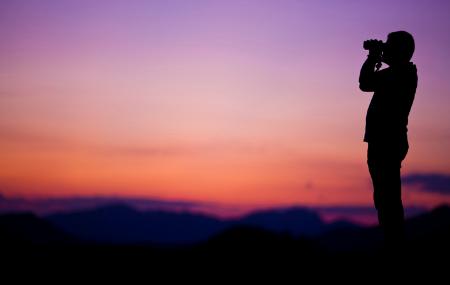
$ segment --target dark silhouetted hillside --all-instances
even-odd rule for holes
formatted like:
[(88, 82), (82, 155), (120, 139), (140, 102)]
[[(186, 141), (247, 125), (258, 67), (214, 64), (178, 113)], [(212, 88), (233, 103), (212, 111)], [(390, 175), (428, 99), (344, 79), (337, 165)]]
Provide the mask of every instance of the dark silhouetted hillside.
[(286, 233), (296, 237), (303, 236), (314, 236), (325, 232), (331, 229), (352, 227), (350, 223), (342, 223), (325, 224), (315, 212), (300, 208), (278, 209), (256, 212), (238, 219), (222, 220), (204, 215), (185, 212), (179, 213), (163, 211), (137, 211), (130, 207), (118, 204), (118, 205), (105, 206), (90, 210), (51, 215), (46, 218), (55, 225), (67, 232), (80, 239), (103, 243), (122, 244), (140, 244), (145, 243), (168, 244), (181, 244), (202, 242), (227, 229), (237, 226), (243, 226), (259, 228), (278, 233)]
[(259, 259), (263, 261), (270, 257), (276, 259), (296, 259), (300, 256), (304, 259), (313, 257), (313, 256), (322, 254), (321, 250), (313, 240), (306, 238), (297, 238), (290, 234), (284, 233), (279, 233), (256, 227), (242, 226), (234, 226), (213, 237), (198, 247), (199, 250), (225, 258), (238, 257), (244, 259)]
[(57, 226), (76, 237), (81, 239), (104, 243), (121, 244), (141, 244), (150, 243), (169, 244), (186, 243), (204, 241), (213, 235), (223, 230), (228, 224), (217, 219), (202, 215), (189, 213), (179, 213), (160, 211), (153, 211), (141, 212), (124, 205), (113, 205), (101, 207), (96, 209), (77, 212), (51, 215), (46, 218)]
[[(345, 221), (339, 221), (329, 224), (324, 223), (312, 212), (297, 208), (257, 212), (235, 220), (222, 220), (202, 215), (189, 213), (178, 213), (158, 211), (140, 212), (124, 205), (113, 205), (90, 210), (49, 216), (44, 219), (28, 213), (20, 214), (8, 214), (0, 216), (0, 237), (3, 245), (14, 244), (57, 244), (78, 241), (77, 244), (107, 245), (119, 244), (140, 246), (161, 245), (183, 247), (195, 246), (225, 252), (242, 252), (252, 249), (258, 251), (263, 248), (268, 251), (285, 252), (298, 251), (314, 253), (326, 251), (335, 252), (371, 252), (379, 250), (382, 245), (382, 236), (379, 227), (360, 227)], [(450, 207), (442, 206), (424, 214), (407, 220), (406, 225), (408, 239), (407, 246), (411, 251), (431, 252), (439, 250), (444, 251), (449, 248), (450, 232)]]
[(10, 245), (37, 244), (41, 245), (46, 244), (60, 244), (73, 242), (75, 240), (64, 232), (47, 221), (37, 217), (33, 214), (29, 213), (16, 213), (14, 214), (8, 214), (0, 215), (0, 244), (5, 246)]
[[(405, 247), (410, 253), (432, 254), (433, 255), (439, 252), (450, 252), (450, 206), (441, 206), (430, 211), (407, 220), (405, 225), (407, 241)], [(381, 249), (383, 242), (381, 229), (377, 226), (365, 228), (350, 228), (346, 229), (340, 228), (327, 233), (317, 239), (321, 246), (328, 250), (344, 252), (355, 251), (375, 251)]]
[(319, 215), (313, 211), (296, 207), (298, 208), (279, 209), (256, 212), (244, 217), (237, 222), (241, 224), (260, 228), (279, 233), (288, 233), (297, 236), (304, 235), (311, 236), (319, 234), (326, 231), (326, 224), (321, 219)]
[(406, 225), (406, 230), (408, 235), (413, 239), (420, 239), (427, 236), (434, 235), (440, 235), (448, 232), (450, 228), (450, 206), (444, 205), (431, 210), (431, 211), (410, 219), (408, 221)]
[[(362, 228), (343, 221), (325, 225), (325, 232), (317, 236), (298, 236), (286, 231), (293, 220), (289, 219), (274, 230), (269, 230), (280, 214), (276, 210), (273, 215), (266, 211), (261, 215), (250, 215), (238, 220), (224, 221), (196, 214), (159, 212), (140, 212), (121, 205), (115, 205), (94, 210), (50, 216), (45, 219), (29, 214), (0, 215), (0, 248), (3, 257), (21, 264), (25, 260), (35, 264), (66, 265), (71, 262), (75, 267), (88, 264), (95, 268), (102, 265), (106, 268), (142, 265), (148, 268), (186, 268), (191, 266), (196, 270), (226, 270), (237, 266), (242, 269), (256, 268), (255, 274), (278, 268), (283, 271), (289, 270), (294, 275), (300, 272), (302, 277), (310, 268), (338, 268), (343, 272), (356, 269), (370, 271), (376, 266), (388, 267), (395, 263), (422, 268), (423, 262), (435, 266), (446, 265), (445, 261), (450, 254), (449, 246), (450, 234), (450, 208), (446, 205), (407, 221), (408, 240), (401, 260), (386, 259), (381, 249), (381, 233), (377, 227)], [(76, 238), (70, 237), (65, 229), (71, 229), (77, 233)], [(155, 244), (155, 236), (166, 245)], [(200, 237), (202, 242), (192, 243), (185, 243), (185, 241), (199, 241)], [(300, 211), (295, 211), (297, 218), (301, 218)], [(267, 222), (269, 226), (262, 227), (262, 221)], [(288, 210), (280, 216), (293, 212)], [(60, 229), (58, 223), (64, 225)], [(311, 216), (311, 221), (317, 221)]]
[(448, 259), (448, 254), (450, 254), (450, 206), (440, 206), (427, 213), (415, 217), (407, 221), (406, 226), (406, 232), (409, 239), (410, 247), (424, 254), (441, 255), (443, 259)]

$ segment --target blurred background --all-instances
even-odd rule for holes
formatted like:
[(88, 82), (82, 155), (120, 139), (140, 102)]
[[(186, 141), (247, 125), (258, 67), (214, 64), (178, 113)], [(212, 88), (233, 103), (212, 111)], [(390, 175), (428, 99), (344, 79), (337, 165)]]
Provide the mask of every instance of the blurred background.
[[(245, 220), (249, 223), (288, 232), (316, 234), (325, 230), (323, 226), (344, 220), (354, 225), (369, 226), (376, 224), (371, 182), (366, 163), (366, 145), (363, 141), (365, 114), (372, 95), (358, 90), (359, 70), (368, 53), (361, 47), (364, 40), (375, 38), (385, 41), (389, 31), (406, 30), (415, 36), (416, 50), (413, 59), (419, 70), (419, 84), (409, 123), (410, 150), (402, 168), (404, 205), (409, 218), (450, 203), (450, 83), (448, 76), (450, 41), (450, 1), (213, 1), (135, 1), (70, 1), (13, 1), (0, 1), (0, 213), (29, 212), (79, 236), (92, 237), (92, 230), (106, 223), (102, 218), (89, 228), (78, 228), (89, 222), (73, 222), (71, 215), (93, 214), (99, 218), (106, 211), (113, 224), (124, 217), (134, 222), (138, 213), (200, 214), (204, 218), (227, 223)], [(170, 241), (179, 231), (157, 235), (151, 230), (170, 223), (158, 217), (159, 223), (134, 240)], [(224, 228), (194, 222), (200, 234), (183, 240), (198, 240)], [(104, 229), (106, 239), (118, 233)], [(174, 219), (174, 227), (187, 222)], [(188, 227), (182, 231), (196, 232)]]

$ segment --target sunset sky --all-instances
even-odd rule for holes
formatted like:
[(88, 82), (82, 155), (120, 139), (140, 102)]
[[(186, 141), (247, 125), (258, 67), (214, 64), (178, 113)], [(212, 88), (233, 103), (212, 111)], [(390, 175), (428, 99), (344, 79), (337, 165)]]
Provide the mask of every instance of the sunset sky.
[(450, 202), (450, 185), (436, 185), (450, 176), (450, 55), (450, 1), (244, 1), (155, 1), (37, 1), (0, 1), (0, 193), (5, 196), (36, 197), (111, 196), (152, 198), (165, 200), (194, 201), (252, 208), (288, 206), (372, 205), (372, 189), (366, 162), (367, 145), (363, 141), (365, 114), (372, 95), (358, 90), (358, 74), (367, 52), (362, 49), (362, 41), (371, 38), (385, 39), (389, 32), (403, 30), (411, 32), (417, 41), (413, 61), (418, 67), (419, 83), (409, 122), (410, 151), (402, 169), (403, 176), (420, 178), (404, 184), (404, 205), (430, 207)]

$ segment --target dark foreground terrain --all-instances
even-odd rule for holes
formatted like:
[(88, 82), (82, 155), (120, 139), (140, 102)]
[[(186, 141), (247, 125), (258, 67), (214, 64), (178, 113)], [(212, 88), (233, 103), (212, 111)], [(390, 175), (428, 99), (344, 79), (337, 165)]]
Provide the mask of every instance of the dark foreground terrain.
[(150, 242), (120, 243), (109, 243), (82, 239), (66, 232), (48, 219), (40, 218), (28, 213), (9, 214), (0, 216), (0, 250), (4, 273), (11, 269), (26, 272), (31, 269), (37, 269), (40, 273), (70, 272), (70, 276), (85, 272), (103, 273), (110, 277), (115, 274), (129, 270), (154, 277), (161, 276), (167, 280), (187, 277), (213, 275), (219, 279), (241, 274), (262, 278), (266, 275), (275, 275), (280, 278), (288, 276), (319, 279), (361, 275), (371, 279), (380, 277), (383, 273), (399, 275), (412, 278), (417, 275), (424, 275), (428, 278), (435, 276), (446, 276), (450, 263), (450, 207), (444, 206), (406, 221), (408, 238), (403, 248), (393, 251), (387, 251), (383, 246), (380, 231), (377, 227), (339, 227), (315, 235), (299, 236), (286, 232), (278, 232), (244, 224), (235, 224), (203, 241), (184, 243), (154, 243)]

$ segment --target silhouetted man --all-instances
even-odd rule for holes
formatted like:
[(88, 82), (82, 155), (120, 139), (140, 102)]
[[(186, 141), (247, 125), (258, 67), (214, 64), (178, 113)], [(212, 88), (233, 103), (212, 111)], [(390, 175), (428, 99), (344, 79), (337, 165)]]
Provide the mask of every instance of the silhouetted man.
[[(407, 133), (408, 118), (414, 99), (418, 80), (416, 66), (410, 61), (414, 52), (415, 46), (412, 35), (404, 31), (389, 33), (386, 43), (376, 40), (371, 40), (364, 42), (364, 48), (369, 50), (369, 54), (361, 69), (359, 80), (359, 86), (362, 91), (374, 93), (367, 112), (364, 141), (368, 143), (367, 160), (369, 170), (372, 180), (374, 191), (374, 203), (378, 213), (378, 219), (384, 233), (386, 247), (393, 249), (401, 245), (404, 238), (404, 213), (401, 196), (401, 184), (400, 173), (401, 163), (405, 158), (409, 148)], [(382, 62), (386, 63), (389, 67), (378, 71)]]

